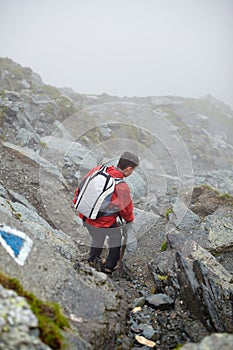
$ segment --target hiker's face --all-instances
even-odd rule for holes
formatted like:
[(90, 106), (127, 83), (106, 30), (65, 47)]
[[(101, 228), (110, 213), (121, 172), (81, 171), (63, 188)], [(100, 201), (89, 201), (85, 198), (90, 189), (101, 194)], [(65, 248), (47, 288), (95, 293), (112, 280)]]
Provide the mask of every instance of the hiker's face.
[(130, 167), (125, 168), (123, 174), (124, 172), (124, 176), (126, 177), (130, 176), (135, 169), (135, 168), (128, 166)]

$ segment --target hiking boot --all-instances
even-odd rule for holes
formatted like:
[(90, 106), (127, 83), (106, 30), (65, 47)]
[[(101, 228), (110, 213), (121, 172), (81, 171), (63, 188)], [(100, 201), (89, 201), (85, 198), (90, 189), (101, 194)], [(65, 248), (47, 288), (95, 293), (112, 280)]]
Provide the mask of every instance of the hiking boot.
[(102, 263), (101, 258), (96, 258), (95, 261), (95, 266), (96, 270), (100, 272), (102, 268)]
[(95, 267), (95, 261), (89, 261), (88, 259), (88, 263), (91, 267)]
[(102, 258), (101, 261), (101, 262), (104, 266), (106, 263), (106, 258)]
[(106, 274), (112, 274), (113, 270), (109, 268), (106, 267), (105, 264), (101, 264), (101, 272), (102, 272)]

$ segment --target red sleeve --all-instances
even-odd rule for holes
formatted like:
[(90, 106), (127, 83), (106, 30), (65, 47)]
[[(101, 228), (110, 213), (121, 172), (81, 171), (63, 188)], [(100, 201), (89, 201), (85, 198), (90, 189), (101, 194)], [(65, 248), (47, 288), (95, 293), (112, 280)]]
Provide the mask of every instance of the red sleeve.
[(130, 222), (134, 220), (133, 207), (133, 203), (130, 194), (130, 190), (128, 185), (124, 182), (118, 184), (113, 195), (112, 201), (113, 205), (118, 207), (119, 209), (119, 213), (123, 219), (127, 222)]

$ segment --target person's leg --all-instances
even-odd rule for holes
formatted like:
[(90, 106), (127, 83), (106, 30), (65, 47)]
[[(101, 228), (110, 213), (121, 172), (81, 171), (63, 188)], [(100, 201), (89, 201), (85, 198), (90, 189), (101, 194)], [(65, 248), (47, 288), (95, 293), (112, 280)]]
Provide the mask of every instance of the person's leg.
[(113, 227), (115, 228), (110, 228), (108, 229), (109, 245), (109, 252), (108, 256), (106, 260), (105, 268), (111, 270), (113, 270), (115, 266), (116, 266), (120, 256), (121, 242), (121, 232), (119, 227)]
[(95, 259), (100, 257), (103, 247), (106, 235), (104, 229), (94, 227), (90, 225), (86, 225), (86, 226), (91, 237), (92, 238), (90, 251), (89, 253), (89, 257), (88, 261), (91, 263), (94, 263)]

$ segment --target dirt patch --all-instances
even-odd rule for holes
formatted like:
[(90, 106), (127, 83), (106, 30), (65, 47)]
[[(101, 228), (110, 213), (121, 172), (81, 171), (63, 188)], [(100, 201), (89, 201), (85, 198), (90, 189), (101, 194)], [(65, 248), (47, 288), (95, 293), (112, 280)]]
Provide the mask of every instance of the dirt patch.
[(233, 197), (227, 194), (219, 194), (219, 192), (213, 188), (212, 188), (208, 185), (201, 185), (203, 186), (195, 187), (193, 190), (189, 208), (191, 210), (196, 214), (202, 218), (206, 217), (205, 216), (213, 214), (219, 207), (232, 207), (233, 209)]
[(55, 226), (48, 217), (48, 216), (42, 202), (40, 194), (39, 181), (39, 167), (34, 165), (33, 163), (25, 163), (23, 158), (18, 156), (18, 154), (14, 154), (5, 147), (0, 144), (0, 180), (3, 185), (7, 188), (15, 192), (20, 194), (26, 198), (36, 209), (39, 215), (43, 218), (53, 227)]

